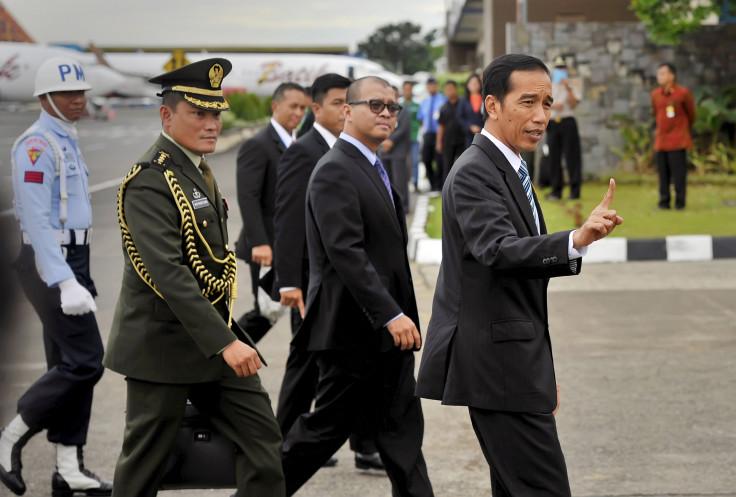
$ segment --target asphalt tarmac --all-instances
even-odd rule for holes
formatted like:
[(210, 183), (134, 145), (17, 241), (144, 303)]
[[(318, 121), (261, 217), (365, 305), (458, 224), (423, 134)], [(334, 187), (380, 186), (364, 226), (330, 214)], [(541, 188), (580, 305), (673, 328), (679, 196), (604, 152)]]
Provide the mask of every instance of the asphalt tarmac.
[[(736, 259), (694, 263), (632, 262), (621, 264), (584, 264), (580, 276), (556, 279), (550, 284), (550, 322), (557, 374), (561, 385), (562, 406), (556, 419), (574, 496), (736, 496)], [(108, 122), (84, 120), (79, 123), (81, 149), (90, 168), (94, 222), (92, 273), (99, 291), (97, 319), (106, 342), (119, 289), (123, 257), (115, 212), (116, 183), (152, 142), (160, 129), (156, 108), (118, 110), (116, 119)], [(425, 426), (424, 452), (436, 496), (490, 496), (488, 470), (464, 408), (442, 406), (437, 402), (424, 400)], [(4, 425), (14, 416), (16, 400), (45, 370), (39, 322), (26, 298), (18, 296), (0, 323), (0, 425)], [(125, 403), (125, 381), (120, 375), (107, 371), (97, 386), (86, 454), (87, 467), (110, 479), (122, 441)], [(347, 445), (338, 452), (339, 465), (321, 470), (297, 495), (305, 497), (391, 496), (390, 485), (385, 476), (356, 471)], [(50, 481), (54, 466), (54, 451), (43, 435), (35, 436), (23, 452), (23, 472), (30, 497), (50, 495)], [(0, 123), (0, 212), (11, 206), (9, 152), (14, 140), (36, 117), (37, 111), (4, 113)], [(260, 373), (275, 405), (288, 351), (289, 323), (283, 318), (261, 342), (260, 349), (271, 365)], [(235, 191), (235, 148), (208, 159), (225, 197), (231, 199), (230, 238), (235, 239), (241, 227)], [(429, 322), (438, 266), (412, 264), (423, 331)], [(0, 215), (3, 242), (14, 255), (19, 243), (12, 216)], [(233, 492), (227, 490), (165, 491), (168, 496), (228, 496)], [(234, 307), (236, 316), (251, 309), (251, 297), (242, 292)], [(249, 289), (248, 271), (239, 271), (240, 289)], [(14, 278), (3, 273), (3, 286), (13, 294)], [(0, 496), (12, 495), (2, 486)]]

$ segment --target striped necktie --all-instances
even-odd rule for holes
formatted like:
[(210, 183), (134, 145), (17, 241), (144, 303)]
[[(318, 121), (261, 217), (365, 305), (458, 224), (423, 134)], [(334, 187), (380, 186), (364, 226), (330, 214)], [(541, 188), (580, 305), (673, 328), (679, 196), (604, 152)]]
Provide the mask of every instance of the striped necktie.
[(528, 171), (526, 162), (522, 158), (520, 167), (518, 173), (519, 178), (520, 178), (528, 200), (530, 204), (538, 234), (540, 233), (540, 228), (538, 216), (533, 196), (532, 186)]
[(214, 177), (211, 168), (208, 164), (204, 158), (202, 158), (199, 167), (202, 173), (204, 179), (208, 186), (212, 199), (216, 199), (215, 192), (215, 186)]
[(376, 157), (376, 161), (374, 164), (374, 166), (377, 170), (383, 182), (387, 189), (393, 205), (394, 202), (390, 182), (386, 171), (382, 163), (378, 157)]

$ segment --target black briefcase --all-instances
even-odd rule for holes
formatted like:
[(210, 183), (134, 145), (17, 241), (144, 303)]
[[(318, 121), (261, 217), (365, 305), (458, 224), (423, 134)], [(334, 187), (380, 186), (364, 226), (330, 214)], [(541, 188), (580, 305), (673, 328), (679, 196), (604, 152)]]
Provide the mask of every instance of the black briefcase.
[(162, 490), (187, 489), (236, 488), (235, 465), (235, 460), (237, 448), (235, 444), (217, 431), (208, 418), (202, 415), (192, 403), (187, 403), (184, 415), (174, 447), (168, 461), (164, 477), (158, 487)]

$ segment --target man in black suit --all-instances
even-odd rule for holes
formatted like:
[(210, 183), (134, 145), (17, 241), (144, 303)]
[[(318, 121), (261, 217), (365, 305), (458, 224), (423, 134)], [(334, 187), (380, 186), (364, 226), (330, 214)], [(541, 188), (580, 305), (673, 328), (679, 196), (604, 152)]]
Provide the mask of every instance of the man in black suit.
[(587, 245), (610, 234), (623, 220), (610, 208), (615, 186), (613, 179), (602, 203), (592, 213), (580, 229), (549, 234), (520, 152), (535, 150), (549, 121), (552, 89), (548, 70), (540, 60), (524, 55), (504, 55), (494, 60), (484, 71), (483, 86), (485, 125), (468, 150), (461, 155), (448, 176), (443, 192), (443, 258), (434, 298), (433, 309), (418, 378), (417, 395), (450, 404), (469, 406), (471, 421), (491, 471), (493, 496), (570, 496), (570, 491), (564, 459), (558, 440), (554, 415), (560, 405), (553, 365), (547, 311), (547, 286), (550, 277), (579, 274)]
[[(380, 158), (384, 164), (392, 184), (397, 189), (397, 193), (401, 199), (402, 207), (405, 213), (409, 211), (408, 170), (409, 151), (411, 144), (411, 113), (407, 111), (399, 114), (394, 132), (391, 135), (381, 146)], [(398, 102), (399, 94), (397, 87), (392, 87)]]
[(294, 83), (282, 83), (274, 92), (271, 104), (272, 116), (270, 123), (242, 145), (238, 153), (236, 175), (238, 199), (243, 225), (236, 247), (238, 258), (245, 260), (250, 266), (252, 289), (254, 297), (254, 309), (239, 318), (238, 323), (250, 336), (255, 342), (259, 341), (271, 327), (271, 322), (261, 314), (257, 299), (258, 281), (261, 266), (271, 266), (273, 258), (272, 248), (273, 240), (273, 224), (275, 204), (275, 191), (277, 176), (277, 164), (282, 154), (296, 139), (296, 128), (305, 113), (305, 95), (302, 87)]
[(371, 426), (395, 496), (433, 496), (421, 448), (423, 433), (423, 419), (420, 402), (414, 395), (414, 350), (419, 348), (421, 340), (417, 325), (418, 315), (406, 248), (407, 234), (401, 202), (390, 185), (386, 171), (375, 155), (379, 146), (393, 131), (400, 108), (389, 84), (380, 78), (370, 77), (357, 80), (348, 88), (344, 131), (333, 148), (320, 160), (312, 174), (307, 191), (306, 224), (310, 271), (305, 319), (294, 340), (296, 346), (305, 346), (316, 355), (319, 372), (315, 410), (298, 418), (285, 438), (282, 455), (288, 495), (295, 493), (345, 441), (353, 429), (360, 425)]

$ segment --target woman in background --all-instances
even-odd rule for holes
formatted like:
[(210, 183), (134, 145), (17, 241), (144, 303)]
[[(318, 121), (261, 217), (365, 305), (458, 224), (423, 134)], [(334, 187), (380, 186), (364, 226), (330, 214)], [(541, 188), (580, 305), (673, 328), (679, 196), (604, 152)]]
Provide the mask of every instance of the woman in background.
[(481, 79), (478, 74), (472, 74), (468, 79), (465, 85), (465, 94), (461, 99), (458, 107), (457, 116), (464, 130), (466, 139), (466, 148), (469, 147), (475, 134), (481, 131), (483, 124), (482, 108)]

